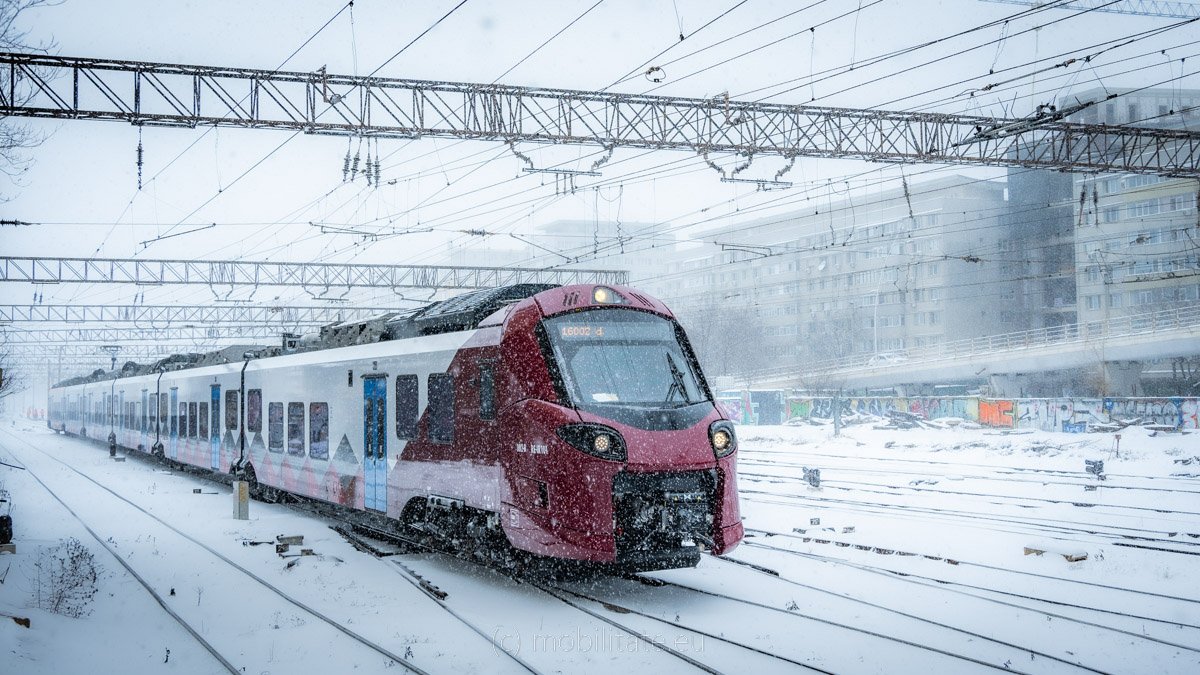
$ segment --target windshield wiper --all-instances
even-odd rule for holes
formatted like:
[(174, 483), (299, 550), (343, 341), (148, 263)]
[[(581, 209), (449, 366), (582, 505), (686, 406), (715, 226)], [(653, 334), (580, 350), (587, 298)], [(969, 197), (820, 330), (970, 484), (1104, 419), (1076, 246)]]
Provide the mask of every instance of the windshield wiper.
[(669, 351), (665, 355), (670, 372), (673, 380), (667, 392), (664, 402), (671, 402), (676, 390), (682, 398), (684, 403), (689, 403), (691, 402), (687, 394), (686, 385), (683, 373), (676, 364)]

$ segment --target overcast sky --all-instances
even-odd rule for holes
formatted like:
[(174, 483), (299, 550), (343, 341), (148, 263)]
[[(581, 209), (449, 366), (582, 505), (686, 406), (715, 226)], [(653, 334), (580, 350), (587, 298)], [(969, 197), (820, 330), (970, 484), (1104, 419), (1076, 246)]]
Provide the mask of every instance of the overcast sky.
[[(1033, 74), (1055, 62), (1091, 53), (1090, 46), (1174, 23), (1177, 19), (1049, 10), (847, 72), (845, 67), (1022, 12), (1026, 7), (969, 0), (690, 1), (603, 0), (544, 2), (469, 0), (406, 51), (387, 60), (459, 3), (356, 0), (351, 11), (333, 0), (161, 2), (68, 0), (21, 16), (32, 41), (53, 41), (59, 55), (193, 64), (366, 74), (384, 64), (380, 76), (600, 90), (650, 61), (664, 69), (662, 86), (637, 76), (611, 87), (612, 91), (704, 97), (727, 93), (737, 98), (835, 106), (919, 109), (1020, 116), (1059, 97), (1098, 86), (1135, 87), (1169, 80), (1167, 87), (1200, 88), (1192, 57), (1200, 47), (1198, 23), (1103, 53), (1090, 62)], [(49, 135), (19, 183), (0, 185), (3, 216), (40, 224), (0, 230), (5, 255), (302, 260), (415, 263), (441, 261), (450, 242), (458, 246), (513, 246), (509, 233), (529, 236), (542, 224), (563, 219), (656, 223), (736, 222), (746, 210), (780, 193), (756, 193), (752, 187), (724, 184), (692, 153), (619, 149), (598, 178), (579, 179), (576, 193), (556, 196), (553, 180), (521, 173), (524, 163), (501, 144), (434, 139), (381, 141), (384, 187), (341, 180), (346, 152), (366, 154), (368, 146), (342, 138), (297, 136), (285, 131), (220, 129), (143, 129), (145, 188), (137, 190), (137, 128), (120, 122), (22, 121)], [(797, 208), (803, 197), (846, 188), (884, 189), (881, 178), (899, 179), (899, 168), (848, 161), (805, 159), (785, 177), (797, 184), (785, 208)], [(135, 288), (42, 286), (43, 302), (132, 302)], [(595, 147), (519, 147), (538, 165), (589, 168), (601, 151)], [(145, 303), (212, 300), (213, 290), (168, 288), (142, 289)], [(353, 235), (324, 233), (310, 222), (391, 232), (433, 228), (433, 233), (392, 236), (369, 242)], [(742, 175), (770, 178), (784, 165), (780, 158), (762, 158)], [(29, 302), (31, 288), (14, 284), (0, 287), (0, 301)], [(945, 167), (919, 166), (904, 169), (913, 183), (947, 174)], [(209, 223), (217, 227), (143, 246), (141, 242)], [(971, 98), (963, 92), (1019, 76), (1018, 80)], [(510, 68), (587, 10), (574, 25), (509, 72)], [(332, 22), (284, 65), (284, 60), (336, 14)], [(719, 45), (713, 44), (788, 14), (792, 15)], [(1000, 177), (1003, 171), (958, 169), (954, 172)], [(253, 300), (269, 301), (279, 290), (257, 291)], [(486, 238), (463, 233), (468, 228), (495, 232)], [(700, 32), (700, 27), (737, 4), (737, 8)], [(605, 268), (614, 262), (600, 257), (588, 264)]]

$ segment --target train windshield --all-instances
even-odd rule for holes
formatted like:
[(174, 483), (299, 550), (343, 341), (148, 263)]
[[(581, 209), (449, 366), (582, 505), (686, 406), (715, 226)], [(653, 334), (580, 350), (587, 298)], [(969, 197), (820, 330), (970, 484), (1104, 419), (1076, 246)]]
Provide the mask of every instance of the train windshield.
[(708, 400), (698, 377), (682, 348), (672, 321), (657, 315), (626, 309), (598, 309), (584, 311), (547, 319), (544, 323), (565, 385), (573, 401), (579, 405), (613, 405), (659, 407), (680, 407)]

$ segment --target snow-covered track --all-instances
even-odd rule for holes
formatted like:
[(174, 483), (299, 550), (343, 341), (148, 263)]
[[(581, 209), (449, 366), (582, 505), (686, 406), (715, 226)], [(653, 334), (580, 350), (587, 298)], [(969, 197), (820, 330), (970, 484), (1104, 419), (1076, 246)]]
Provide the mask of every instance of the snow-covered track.
[[(715, 560), (726, 564), (725, 575), (744, 573), (766, 575), (770, 584), (782, 584), (832, 598), (837, 602), (848, 602), (906, 620), (900, 623), (886, 622), (887, 626), (911, 626), (915, 623), (936, 629), (943, 633), (936, 643), (943, 644), (944, 633), (958, 635), (962, 640), (962, 648), (972, 653), (962, 653), (896, 635), (830, 620), (810, 613), (799, 607), (782, 608), (676, 581), (665, 581), (665, 584), (709, 596), (729, 599), (734, 602), (749, 604), (801, 619), (820, 622), (902, 645), (936, 653), (992, 669), (1009, 670), (1019, 674), (1021, 669), (1009, 662), (989, 661), (972, 655), (978, 651), (981, 642), (1010, 650), (1009, 657), (1035, 655), (1074, 669), (1099, 673), (1103, 671), (1079, 662), (1034, 649), (1027, 645), (1021, 645), (922, 616), (874, 602), (792, 579), (738, 558), (715, 557)], [(853, 615), (861, 616), (857, 609)]]
[[(383, 657), (403, 666), (410, 671), (424, 675), (428, 672), (399, 655), (360, 634), (350, 630), (334, 619), (296, 598), (215, 549), (160, 518), (141, 506), (65, 462), (49, 454), (26, 440), (5, 431), (5, 435), (61, 466), (128, 507), (127, 513), (135, 513), (178, 536), (256, 583), (258, 587), (267, 591), (310, 616), (331, 627), (351, 640)], [(151, 593), (159, 603), (233, 673), (241, 673), (214, 646), (200, 637), (196, 631), (196, 627), (188, 624), (176, 613), (168, 608), (159, 594), (136, 574), (131, 566), (106, 539), (100, 537), (77, 512), (71, 509), (59, 494), (37, 475), (26, 463), (29, 473), (85, 527)]]
[[(675, 621), (670, 620), (620, 604), (612, 599), (603, 599), (592, 593), (587, 593), (560, 585), (558, 586), (547, 586), (546, 590), (568, 604), (610, 624), (627, 631), (632, 630), (628, 625), (613, 621), (585, 607), (575, 600), (587, 601), (598, 604), (606, 610), (619, 614), (631, 614), (643, 617), (663, 625), (705, 637), (739, 649), (765, 656), (773, 660), (802, 668), (807, 672), (826, 673), (833, 672), (818, 668), (810, 664), (765, 650), (743, 642), (736, 641), (719, 634)], [(701, 667), (708, 672), (716, 672), (706, 666)]]
[[(1152, 637), (1144, 633), (1138, 633), (1117, 627), (1043, 609), (1047, 605), (1142, 622), (1151, 622), (1167, 628), (1185, 628), (1200, 632), (1200, 625), (1100, 607), (1033, 596), (1008, 590), (926, 575), (853, 561), (843, 557), (822, 555), (814, 552), (794, 550), (746, 539), (742, 545), (750, 549), (760, 549), (803, 558), (807, 560), (852, 568), (905, 584), (915, 584), (937, 590), (982, 599), (986, 602), (1016, 609), (1034, 611), (1045, 616), (1128, 635), (1132, 637), (1200, 654), (1200, 645), (1189, 645)], [(1112, 586), (1090, 584), (1080, 580), (1051, 578), (1053, 580), (1076, 584), (1085, 584), (1111, 591), (1125, 591), (1137, 597), (1141, 592)], [(1026, 603), (1014, 603), (1001, 598), (1020, 599)], [(974, 563), (954, 561), (963, 566), (972, 566)], [(1020, 571), (1009, 571), (1021, 575)]]
[(768, 504), (791, 506), (798, 508), (818, 508), (827, 509), (834, 505), (847, 510), (891, 517), (909, 517), (920, 520), (941, 519), (949, 522), (975, 524), (982, 522), (1003, 524), (989, 527), (992, 531), (1029, 535), (1060, 535), (1079, 540), (1188, 555), (1200, 555), (1200, 551), (1172, 548), (1171, 546), (1196, 546), (1193, 542), (1146, 535), (1171, 535), (1169, 531), (1117, 526), (1100, 526), (1090, 523), (1049, 518), (1025, 517), (984, 512), (883, 502), (788, 494), (763, 490), (754, 490), (742, 487), (740, 491), (744, 500)]
[[(464, 562), (480, 568), (484, 572), (498, 575), (509, 581), (534, 589), (625, 634), (644, 645), (680, 660), (704, 672), (717, 675), (723, 672), (637, 629), (591, 609), (569, 596), (601, 602), (592, 598), (584, 598), (574, 591), (558, 587), (547, 581), (512, 569), (501, 569), (475, 558), (468, 552), (456, 551), (395, 532), (386, 532), (372, 528), (355, 525), (382, 538), (394, 540), (414, 549)], [(445, 597), (431, 592), (427, 574), (418, 575), (408, 564), (396, 558), (393, 570), (436, 602), (446, 611), (479, 635), (491, 642), (496, 651), (504, 653), (532, 673), (540, 673), (535, 667), (508, 648), (493, 635), (489, 635), (475, 623), (453, 609)], [(716, 636), (683, 626), (676, 626), (681, 629), (764, 655), (794, 665), (809, 667), (804, 664)], [(322, 507), (318, 504), (308, 504), (312, 511), (320, 514)], [(812, 672), (825, 672), (812, 668)]]
[[(965, 479), (1009, 483), (1020, 483), (1074, 487), (1101, 487), (1105, 490), (1137, 491), (1200, 495), (1200, 489), (1187, 489), (1197, 483), (1196, 479), (1169, 478), (1120, 474), (1105, 474), (1110, 479), (1100, 484), (1094, 475), (1081, 472), (1070, 472), (1046, 469), (1007, 467), (997, 467), (994, 475), (956, 471), (935, 471), (890, 467), (887, 463), (913, 460), (885, 459), (872, 460), (872, 466), (857, 465), (844, 456), (824, 455), (821, 461), (807, 463), (763, 458), (748, 453), (739, 459), (739, 467), (750, 466), (765, 468), (802, 469), (817, 467), (829, 471), (887, 476), (899, 475), (943, 479)], [(1145, 481), (1189, 481), (1185, 487), (1162, 487), (1151, 485), (1136, 485), (1119, 483), (1112, 478), (1130, 478)], [(965, 464), (961, 466), (983, 467), (987, 465)], [(738, 475), (746, 475), (747, 471), (741, 470)], [(841, 460), (836, 464), (828, 459)], [(929, 462), (936, 465), (945, 463)]]
[[(461, 613), (455, 610), (446, 600), (446, 594), (437, 592), (435, 587), (417, 574), (400, 560), (392, 560), (388, 568), (397, 573), (407, 582), (427, 597), (440, 608), (463, 625), (492, 645), (494, 650), (507, 656), (524, 670), (535, 675), (539, 675), (541, 671), (499, 642), (494, 635), (490, 635), (476, 623), (468, 619)], [(398, 539), (408, 546), (418, 549), (429, 549), (425, 544), (390, 533), (376, 531), (361, 525), (346, 529), (334, 528), (361, 551), (368, 552), (378, 558), (387, 558), (396, 554), (382, 554), (356, 542), (352, 537), (357, 534), (354, 530), (364, 529), (389, 539)]]
[[(829, 459), (841, 461), (839, 468), (853, 467), (855, 462), (868, 464), (857, 468), (864, 470), (882, 471), (885, 467), (888, 473), (900, 473), (905, 471), (888, 465), (910, 466), (915, 465), (922, 467), (920, 471), (908, 471), (915, 475), (931, 475), (930, 466), (946, 467), (950, 470), (942, 476), (951, 475), (962, 476), (963, 467), (991, 470), (999, 474), (1022, 476), (1053, 476), (1061, 478), (1079, 478), (1082, 484), (1096, 484), (1095, 476), (1084, 471), (991, 464), (963, 461), (944, 461), (921, 458), (883, 457), (856, 455), (852, 458), (839, 454), (823, 453), (802, 449), (791, 449), (787, 451), (749, 451), (739, 458), (739, 462), (754, 461), (783, 465), (806, 466), (788, 461), (806, 457), (821, 458), (816, 462), (807, 466), (816, 466)], [(1110, 478), (1123, 478), (1152, 482), (1157, 484), (1178, 483), (1181, 488), (1162, 488), (1175, 491), (1196, 492), (1192, 489), (1200, 485), (1200, 477), (1168, 476), (1122, 473), (1105, 473)], [(784, 461), (770, 455), (779, 455), (788, 458)]]
[[(891, 552), (910, 557), (921, 556), (928, 559), (939, 561), (943, 560), (956, 566), (975, 567), (991, 571), (1061, 582), (1130, 593), (1136, 595), (1149, 596), (1189, 604), (1200, 605), (1200, 599), (1135, 589), (1066, 577), (1052, 576), (1029, 571), (1012, 569), (960, 559), (946, 559), (942, 556), (916, 552), (898, 552), (892, 549), (885, 549)], [(812, 537), (790, 533), (747, 528), (747, 533), (769, 537), (776, 537), (803, 541)], [(858, 550), (882, 552), (880, 548), (858, 542), (846, 542), (846, 548), (853, 548)], [(754, 544), (788, 552), (792, 550), (763, 544), (759, 541), (755, 541)]]
[(73, 509), (29, 467), (25, 465), (20, 467), (32, 478), (79, 523), (98, 544), (105, 549), (175, 622), (193, 638), (226, 670), (234, 675), (242, 675), (241, 671), (226, 659), (217, 648), (197, 632), (196, 628), (173, 610), (158, 591), (149, 583), (102, 537)]

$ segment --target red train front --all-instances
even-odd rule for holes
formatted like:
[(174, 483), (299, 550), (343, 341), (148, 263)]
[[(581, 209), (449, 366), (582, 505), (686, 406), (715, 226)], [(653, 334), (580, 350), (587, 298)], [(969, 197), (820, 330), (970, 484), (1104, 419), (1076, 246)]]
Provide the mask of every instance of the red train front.
[(500, 522), (509, 541), (517, 548), (548, 556), (609, 563), (638, 570), (696, 565), (699, 544), (719, 554), (733, 548), (743, 536), (736, 490), (736, 439), (732, 424), (719, 413), (683, 330), (663, 304), (641, 293), (622, 287), (572, 286), (549, 289), (524, 300), (507, 310), (491, 376), (496, 379), (495, 426), (502, 470)]

